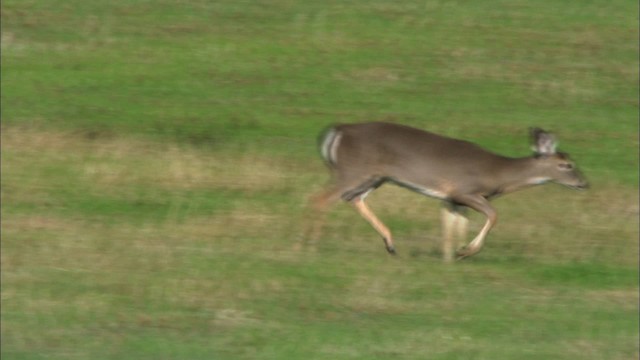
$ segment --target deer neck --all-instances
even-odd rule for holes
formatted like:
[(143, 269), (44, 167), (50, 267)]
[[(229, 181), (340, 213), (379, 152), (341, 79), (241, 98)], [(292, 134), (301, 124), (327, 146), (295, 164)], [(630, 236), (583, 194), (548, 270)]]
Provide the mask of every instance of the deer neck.
[(500, 193), (508, 193), (529, 187), (546, 183), (550, 180), (541, 170), (534, 157), (526, 157), (522, 158), (505, 158), (504, 161), (505, 166), (498, 172), (498, 176), (501, 190)]

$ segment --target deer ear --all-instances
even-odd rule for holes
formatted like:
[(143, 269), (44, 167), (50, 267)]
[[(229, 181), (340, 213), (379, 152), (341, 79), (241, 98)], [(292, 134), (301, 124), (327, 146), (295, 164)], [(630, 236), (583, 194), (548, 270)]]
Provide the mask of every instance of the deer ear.
[(532, 142), (532, 150), (538, 155), (552, 155), (556, 153), (557, 142), (554, 135), (539, 128), (531, 128), (530, 131)]

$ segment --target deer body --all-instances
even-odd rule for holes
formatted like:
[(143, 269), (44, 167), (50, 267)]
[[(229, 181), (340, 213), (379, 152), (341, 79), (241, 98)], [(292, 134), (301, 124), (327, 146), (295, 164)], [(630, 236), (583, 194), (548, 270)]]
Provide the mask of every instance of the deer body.
[(446, 137), (406, 126), (380, 122), (358, 124), (338, 125), (326, 131), (320, 141), (321, 153), (333, 176), (333, 184), (326, 190), (315, 197), (313, 203), (315, 208), (321, 210), (340, 198), (352, 204), (355, 208), (381, 235), (389, 252), (396, 253), (390, 231), (373, 213), (364, 202), (367, 195), (384, 183), (391, 182), (427, 196), (443, 200), (443, 252), (446, 261), (453, 259), (453, 233), (462, 236), (466, 229), (465, 208), (470, 208), (484, 214), (487, 219), (481, 231), (469, 245), (456, 253), (460, 259), (479, 252), (486, 236), (497, 220), (496, 212), (489, 203), (490, 198), (526, 187), (552, 181), (576, 188), (586, 188), (587, 183), (565, 154), (555, 152), (555, 141), (554, 136), (539, 129), (532, 130), (536, 152), (534, 156), (523, 158), (511, 158), (494, 154), (470, 142)]

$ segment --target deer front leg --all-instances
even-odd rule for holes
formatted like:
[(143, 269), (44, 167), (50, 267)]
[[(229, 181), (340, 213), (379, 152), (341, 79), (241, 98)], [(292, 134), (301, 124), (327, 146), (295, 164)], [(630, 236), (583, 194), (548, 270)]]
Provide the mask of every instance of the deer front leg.
[(441, 211), (442, 233), (442, 248), (443, 260), (446, 262), (451, 262), (453, 259), (453, 252), (454, 248), (453, 241), (453, 230), (455, 225), (456, 217), (449, 208), (443, 207)]
[(450, 202), (444, 202), (441, 212), (442, 228), (443, 232), (442, 237), (442, 248), (443, 260), (446, 262), (452, 262), (454, 257), (454, 252), (458, 247), (461, 240), (466, 238), (468, 220), (465, 214), (467, 209), (465, 208)]
[(497, 214), (495, 210), (484, 197), (477, 195), (468, 195), (455, 198), (455, 202), (469, 207), (484, 214), (487, 219), (483, 227), (476, 237), (464, 248), (458, 251), (456, 255), (458, 260), (474, 255), (481, 251), (485, 239), (491, 229), (495, 224), (497, 220)]

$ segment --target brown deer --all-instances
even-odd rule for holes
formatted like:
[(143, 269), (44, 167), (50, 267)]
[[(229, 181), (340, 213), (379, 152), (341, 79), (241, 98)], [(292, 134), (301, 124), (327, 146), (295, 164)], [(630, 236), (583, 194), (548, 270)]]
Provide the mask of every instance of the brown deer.
[[(576, 189), (586, 189), (589, 184), (566, 153), (556, 152), (556, 141), (554, 135), (539, 128), (530, 129), (534, 153), (531, 157), (512, 158), (494, 154), (473, 143), (446, 137), (411, 127), (384, 122), (338, 125), (330, 128), (320, 137), (320, 151), (332, 174), (332, 184), (328, 189), (313, 197), (311, 204), (314, 209), (322, 212), (340, 198), (350, 203), (372, 226), (382, 237), (388, 252), (395, 255), (395, 248), (390, 231), (365, 204), (365, 197), (387, 181), (430, 197), (443, 200), (442, 220), (443, 232), (442, 250), (445, 262), (454, 259), (454, 231), (459, 238), (466, 234), (467, 219), (464, 214), (467, 207), (486, 215), (486, 221), (479, 233), (467, 246), (457, 251), (457, 258), (462, 259), (480, 252), (487, 235), (497, 220), (496, 210), (488, 202), (495, 197), (527, 187), (548, 182), (554, 182)], [(314, 238), (319, 236), (320, 218), (316, 216), (316, 224), (312, 230)]]

